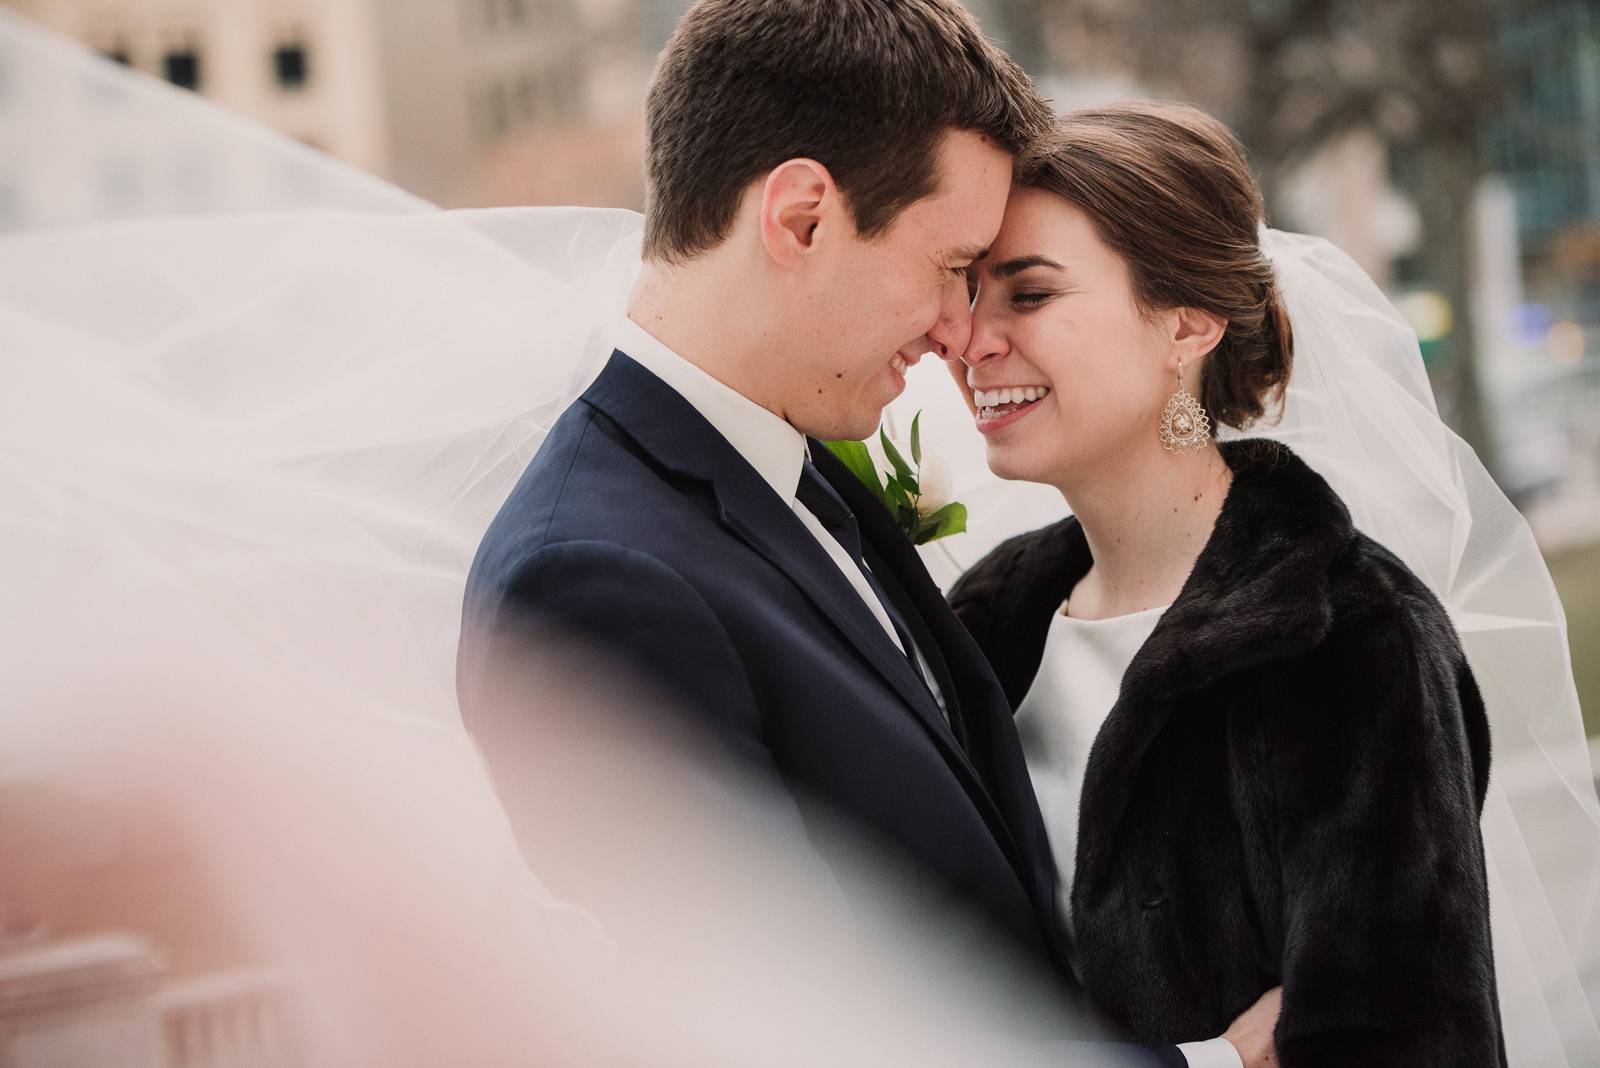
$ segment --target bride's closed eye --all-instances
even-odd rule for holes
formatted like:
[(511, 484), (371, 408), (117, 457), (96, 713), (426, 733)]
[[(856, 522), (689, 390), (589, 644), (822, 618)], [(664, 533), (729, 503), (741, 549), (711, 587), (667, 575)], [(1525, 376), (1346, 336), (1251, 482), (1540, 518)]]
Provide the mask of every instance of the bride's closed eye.
[(1012, 294), (1010, 301), (1015, 306), (1023, 308), (1031, 308), (1039, 306), (1055, 294), (1045, 291), (1025, 291)]

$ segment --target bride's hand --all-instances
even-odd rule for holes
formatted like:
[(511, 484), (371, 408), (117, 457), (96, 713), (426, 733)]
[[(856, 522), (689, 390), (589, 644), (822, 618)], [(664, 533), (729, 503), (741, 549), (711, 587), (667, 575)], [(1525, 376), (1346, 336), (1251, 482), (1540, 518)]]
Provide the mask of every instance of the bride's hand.
[(1237, 1018), (1223, 1035), (1236, 1049), (1245, 1068), (1269, 1068), (1278, 1064), (1273, 1036), (1274, 1029), (1281, 1011), (1282, 989), (1281, 985), (1268, 991), (1253, 1005)]

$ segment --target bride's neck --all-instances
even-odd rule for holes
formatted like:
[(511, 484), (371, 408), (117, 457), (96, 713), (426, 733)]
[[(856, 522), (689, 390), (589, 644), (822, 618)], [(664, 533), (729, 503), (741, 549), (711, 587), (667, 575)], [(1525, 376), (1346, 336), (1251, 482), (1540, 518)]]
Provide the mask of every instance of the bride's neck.
[(1231, 473), (1214, 442), (1199, 452), (1173, 456), (1157, 445), (1060, 488), (1082, 526), (1094, 562), (1091, 570), (1071, 593), (1069, 614), (1084, 618), (1105, 618), (1167, 605), (1176, 598), (1213, 530), (1231, 481)]

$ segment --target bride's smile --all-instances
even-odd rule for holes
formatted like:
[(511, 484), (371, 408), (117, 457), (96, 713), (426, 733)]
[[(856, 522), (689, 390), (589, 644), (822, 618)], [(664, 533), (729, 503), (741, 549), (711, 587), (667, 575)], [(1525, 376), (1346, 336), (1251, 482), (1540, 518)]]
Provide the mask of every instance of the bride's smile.
[(1002, 385), (997, 387), (983, 388), (974, 387), (972, 394), (976, 425), (980, 432), (988, 434), (1013, 424), (1035, 410), (1038, 405), (1051, 394), (1049, 385)]

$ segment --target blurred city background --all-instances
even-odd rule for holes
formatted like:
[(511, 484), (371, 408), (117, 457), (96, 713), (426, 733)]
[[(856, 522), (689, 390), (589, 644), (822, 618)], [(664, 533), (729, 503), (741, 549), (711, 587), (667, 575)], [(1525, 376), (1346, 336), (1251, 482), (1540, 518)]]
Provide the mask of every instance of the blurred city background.
[[(1564, 601), (1578, 686), (1591, 739), (1600, 739), (1600, 96), (1600, 0), (969, 0), (991, 34), (1022, 61), (1060, 108), (1131, 96), (1185, 98), (1224, 118), (1247, 144), (1267, 192), (1273, 225), (1324, 235), (1350, 252), (1387, 289), (1417, 329), (1442, 413), (1474, 447), (1534, 528)], [(199, 94), (365, 172), (445, 207), (559, 204), (641, 207), (642, 100), (652, 63), (688, 0), (0, 0), (0, 7), (78, 42), (110, 61)], [(31, 806), (0, 805), (0, 854), (33, 861), (0, 874), (0, 943), (33, 948), (7, 954), (0, 970), (0, 1018), (36, 1020), (42, 1051), (59, 1012), (108, 1041), (155, 1013), (148, 1058), (129, 1054), (124, 1064), (298, 1063), (293, 1015), (273, 974), (237, 966), (255, 957), (210, 919), (203, 876), (184, 872), (193, 859), (132, 815), (105, 823), (106, 806), (32, 795)], [(34, 100), (0, 53), (0, 232), (46, 221), (145, 215), (241, 202), (232, 186), (265, 180), (248, 165), (182, 151), (148, 153), (105, 100)], [(49, 163), (2, 146), (46, 143), (54, 116), (72, 108), (72, 129), (86, 128), (82, 111), (104, 111), (103, 136), (51, 146)], [(19, 900), (52, 901), (50, 916), (5, 907)], [(91, 884), (109, 878), (127, 891), (109, 904)], [(29, 1062), (21, 1031), (6, 1040), (18, 1064)], [(92, 849), (52, 850), (47, 842), (86, 839)], [(141, 935), (94, 933), (132, 925)]]
[[(1600, 456), (1600, 4), (1593, 0), (1407, 0), (971, 0), (988, 31), (1024, 63), (1060, 108), (1143, 94), (1192, 100), (1225, 119), (1243, 139), (1264, 182), (1274, 225), (1323, 235), (1347, 250), (1390, 292), (1418, 330), (1441, 409), (1532, 522), (1563, 593), (1590, 734), (1600, 734)], [(31, 21), (76, 39), (111, 60), (185, 88), (444, 207), (559, 204), (641, 207), (642, 98), (653, 61), (688, 0), (0, 0)], [(19, 159), (0, 159), (0, 231), (29, 218), (158, 213), (162, 197), (201, 201), (234, 176), (201, 159), (178, 160), (182, 176), (149, 173), (150, 159), (109, 132), (103, 144), (85, 145), (77, 182)], [(5, 75), (0, 68), (0, 130), (7, 120)]]
[[(1442, 410), (1531, 520), (1562, 591), (1590, 734), (1600, 734), (1600, 379), (1600, 4), (1592, 0), (1407, 0), (971, 0), (989, 32), (1025, 64), (1060, 108), (1143, 94), (1192, 100), (1226, 119), (1248, 147), (1268, 193), (1273, 224), (1323, 235), (1346, 249), (1390, 292), (1417, 328)], [(642, 97), (653, 61), (688, 0), (0, 0), (32, 21), (78, 40), (111, 60), (183, 87), (445, 207), (563, 204), (641, 207)], [(145, 171), (148, 158), (119, 146), (114, 132), (87, 152), (76, 184), (19, 159), (0, 159), (0, 230), (41, 214), (43, 201), (60, 215), (153, 212), (174, 188), (196, 201), (230, 177), (191, 159), (181, 182)], [(0, 68), (0, 125), (5, 122), (5, 71)]]

